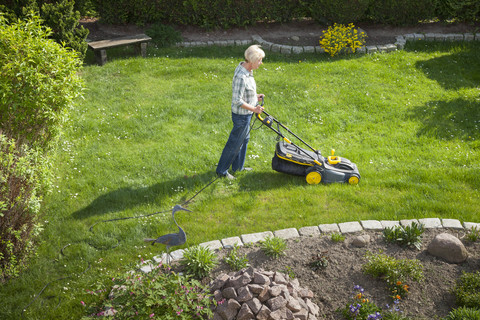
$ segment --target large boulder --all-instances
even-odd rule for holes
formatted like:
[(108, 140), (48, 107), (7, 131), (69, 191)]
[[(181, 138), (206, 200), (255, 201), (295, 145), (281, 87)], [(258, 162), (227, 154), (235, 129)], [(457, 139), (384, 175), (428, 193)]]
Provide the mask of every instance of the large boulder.
[(441, 233), (436, 236), (430, 243), (427, 250), (431, 255), (441, 258), (450, 263), (461, 263), (465, 261), (468, 257), (468, 253), (465, 247), (461, 241), (456, 237), (450, 234), (446, 233)]

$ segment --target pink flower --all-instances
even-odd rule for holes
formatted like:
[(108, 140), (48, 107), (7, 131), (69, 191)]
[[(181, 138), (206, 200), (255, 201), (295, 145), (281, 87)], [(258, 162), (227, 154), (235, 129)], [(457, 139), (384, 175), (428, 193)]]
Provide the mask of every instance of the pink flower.
[(154, 316), (154, 313), (153, 313), (148, 316), (151, 318), (155, 317)]
[(85, 302), (84, 301), (80, 301), (80, 303), (83, 305), (81, 306), (85, 306)]

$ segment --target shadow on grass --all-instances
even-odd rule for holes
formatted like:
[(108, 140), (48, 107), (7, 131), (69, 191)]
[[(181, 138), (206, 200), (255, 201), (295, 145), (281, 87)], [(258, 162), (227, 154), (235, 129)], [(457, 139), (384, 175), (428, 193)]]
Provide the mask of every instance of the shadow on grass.
[[(190, 58), (211, 59), (234, 59), (239, 61), (243, 59), (244, 53), (248, 45), (244, 46), (228, 46), (224, 47), (220, 46), (200, 47), (180, 47), (156, 48), (149, 46), (147, 50), (147, 58), (164, 57), (168, 57), (174, 59)], [(334, 62), (339, 60), (354, 59), (362, 58), (362, 55), (356, 54), (340, 55), (335, 57), (331, 57), (327, 54), (310, 53), (292, 54), (285, 54), (277, 53), (266, 50), (265, 62), (284, 62), (297, 64), (301, 61), (320, 62)], [(107, 50), (107, 63), (119, 60), (141, 57), (136, 52), (133, 46), (126, 46), (122, 47), (112, 48)], [(84, 61), (84, 65), (96, 65), (95, 57), (92, 50), (88, 49)]]
[(451, 101), (432, 101), (427, 105), (417, 107), (412, 111), (411, 118), (418, 120), (423, 124), (417, 132), (417, 136), (429, 136), (445, 140), (460, 139), (466, 141), (480, 140), (480, 101), (474, 101), (462, 99), (456, 99)]
[[(462, 88), (476, 88), (480, 83), (480, 54), (478, 53), (480, 49), (480, 44), (476, 43), (452, 43), (450, 44), (444, 44), (440, 47), (438, 45), (432, 45), (433, 48), (437, 48), (439, 51), (448, 49), (451, 54), (438, 57), (425, 61), (420, 61), (416, 63), (416, 68), (422, 70), (428, 78), (438, 82), (441, 86), (448, 90), (454, 90)], [(431, 50), (432, 48), (426, 48), (427, 51)]]
[[(207, 186), (209, 183), (216, 184), (222, 181), (221, 179), (215, 180), (216, 176), (214, 172), (209, 172), (190, 177), (179, 177), (176, 179), (141, 188), (125, 187), (101, 195), (86, 207), (73, 213), (72, 216), (76, 219), (84, 219), (93, 216), (103, 215), (121, 211), (154, 202), (163, 202), (168, 203), (165, 200), (173, 197), (178, 198), (178, 189), (186, 190), (188, 195), (182, 197), (176, 204), (181, 204), (189, 200), (204, 188), (210, 188), (213, 186)], [(259, 190), (265, 190), (285, 187), (285, 185), (297, 185), (305, 182), (303, 177), (291, 176), (274, 172), (254, 172), (240, 173), (234, 183), (238, 183), (240, 191)], [(169, 210), (172, 208), (163, 208), (163, 210)], [(168, 202), (170, 206), (172, 202)]]

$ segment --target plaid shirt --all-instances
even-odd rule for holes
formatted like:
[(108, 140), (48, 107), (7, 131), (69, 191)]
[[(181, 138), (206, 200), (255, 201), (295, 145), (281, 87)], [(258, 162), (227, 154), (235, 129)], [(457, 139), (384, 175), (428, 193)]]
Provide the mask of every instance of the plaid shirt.
[(243, 115), (251, 114), (252, 112), (248, 110), (241, 107), (244, 104), (248, 104), (254, 106), (258, 103), (256, 88), (256, 83), (253, 76), (253, 72), (250, 72), (243, 67), (243, 62), (237, 66), (234, 73), (232, 85), (232, 103), (231, 108), (233, 113)]

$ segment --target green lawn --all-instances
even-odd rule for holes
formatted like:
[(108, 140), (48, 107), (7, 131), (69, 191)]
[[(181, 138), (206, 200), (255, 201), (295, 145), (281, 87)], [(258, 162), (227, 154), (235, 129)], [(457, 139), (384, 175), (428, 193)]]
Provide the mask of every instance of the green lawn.
[[(480, 143), (480, 43), (411, 45), (406, 50), (393, 53), (330, 58), (325, 55), (305, 54), (287, 57), (269, 52), (262, 66), (255, 73), (258, 91), (266, 95), (265, 109), (326, 156), (334, 147), (336, 154), (357, 163), (361, 176), (360, 184), (308, 185), (304, 178), (277, 173), (270, 168), (277, 136), (266, 127), (252, 131), (247, 162), (255, 171), (238, 174), (236, 181), (219, 180), (200, 193), (188, 207), (193, 213), (180, 212), (176, 219), (189, 235), (186, 246), (248, 233), (330, 223), (371, 219), (386, 220), (435, 217), (480, 223)], [(215, 177), (214, 169), (231, 128), (230, 107), (232, 75), (246, 48), (217, 47), (207, 48), (149, 50), (149, 58), (121, 57), (126, 52), (109, 53), (109, 62), (103, 67), (88, 65), (81, 71), (86, 83), (85, 99), (79, 101), (70, 118), (55, 159), (54, 190), (44, 201), (44, 231), (38, 254), (25, 274), (2, 285), (0, 292), (0, 319), (19, 319), (25, 307), (24, 317), (30, 319), (79, 319), (86, 312), (80, 301), (91, 304), (98, 299), (85, 290), (94, 290), (110, 280), (115, 274), (162, 252), (165, 246), (147, 246), (142, 239), (177, 231), (170, 217), (171, 208), (186, 201)], [(157, 213), (149, 217), (124, 220), (94, 224), (104, 220)], [(46, 284), (49, 284), (38, 298), (34, 299)]]

